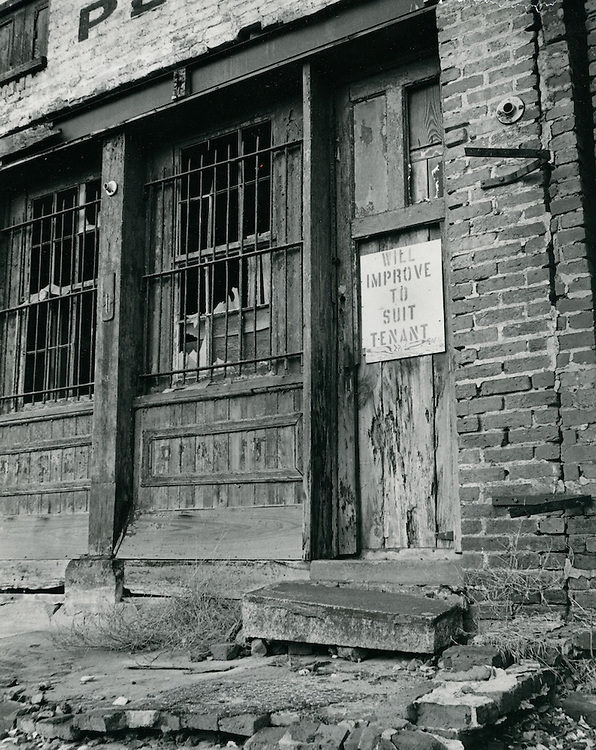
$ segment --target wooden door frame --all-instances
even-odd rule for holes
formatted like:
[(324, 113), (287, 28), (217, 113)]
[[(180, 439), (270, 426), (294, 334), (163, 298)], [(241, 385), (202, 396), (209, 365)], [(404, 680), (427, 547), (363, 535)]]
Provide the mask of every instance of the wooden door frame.
[(337, 507), (334, 501), (334, 479), (336, 463), (336, 403), (330, 394), (335, 392), (336, 368), (335, 254), (333, 250), (331, 221), (332, 159), (332, 120), (331, 91), (323, 73), (308, 61), (303, 67), (303, 245), (304, 250), (303, 281), (304, 329), (304, 485), (305, 489), (303, 549), (305, 560), (331, 558), (337, 556)]

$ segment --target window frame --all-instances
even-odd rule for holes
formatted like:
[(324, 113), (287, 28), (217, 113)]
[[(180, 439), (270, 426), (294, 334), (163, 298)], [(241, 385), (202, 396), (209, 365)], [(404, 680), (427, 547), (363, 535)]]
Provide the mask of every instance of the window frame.
[[(11, 25), (10, 40), (11, 47), (5, 71), (0, 68), (0, 86), (29, 74), (35, 73), (45, 68), (47, 64), (47, 50), (50, 0), (9, 0), (8, 3), (0, 5), (0, 28)], [(44, 21), (40, 22), (41, 13), (45, 13)], [(20, 45), (15, 45), (15, 40), (21, 39)]]
[[(14, 332), (14, 345), (10, 362), (1, 370), (6, 382), (0, 384), (0, 414), (20, 412), (49, 405), (77, 402), (93, 398), (95, 359), (94, 353), (97, 330), (97, 304), (99, 245), (101, 226), (101, 184), (98, 172), (87, 172), (72, 178), (53, 182), (28, 193), (15, 196), (14, 206), (8, 208), (2, 230), (2, 247), (7, 250), (10, 264), (4, 286), (6, 298), (0, 309), (0, 333), (8, 336), (9, 326)], [(55, 283), (55, 245), (70, 240), (71, 262), (70, 279)], [(69, 191), (73, 192), (73, 206), (64, 208), (65, 215), (71, 217), (73, 232), (56, 239), (55, 226), (60, 214), (54, 216), (61, 196)], [(44, 199), (51, 200), (52, 205), (49, 217), (51, 237), (34, 245), (34, 227), (37, 220), (41, 232), (44, 213), (34, 216), (35, 204)], [(38, 268), (42, 267), (43, 244), (48, 244), (47, 284), (34, 292), (31, 283), (35, 247), (39, 248)], [(37, 330), (31, 347), (29, 326), (33, 316), (41, 317), (41, 305), (47, 305), (44, 346), (40, 346)], [(27, 359), (36, 360), (36, 353), (43, 352), (43, 385), (39, 390), (34, 382), (37, 363), (33, 363), (33, 375), (28, 368)], [(92, 238), (92, 277), (87, 278), (83, 270), (86, 234)], [(67, 357), (65, 380), (61, 376), (58, 350), (73, 349)], [(69, 322), (67, 342), (61, 341), (59, 328), (64, 314)], [(88, 377), (82, 378), (81, 356), (86, 347), (89, 352), (87, 357)], [(95, 224), (87, 224), (86, 206), (95, 205)], [(88, 305), (88, 316), (83, 315), (83, 305)], [(9, 317), (11, 310), (16, 314), (11, 324)], [(37, 282), (42, 283), (46, 275), (45, 270)], [(89, 190), (93, 185), (94, 197), (90, 199)], [(89, 327), (92, 337), (85, 335)]]
[[(279, 320), (283, 318), (285, 327), (288, 302), (281, 311), (273, 287), (280, 262), (302, 265), (303, 235), (296, 222), (302, 227), (302, 199), (295, 219), (281, 221), (281, 214), (290, 208), (278, 199), (276, 181), (282, 163), (295, 170), (298, 158), (302, 164), (302, 114), (294, 115), (302, 101), (296, 97), (283, 97), (258, 109), (203, 126), (190, 136), (164, 141), (150, 163), (146, 188), (150, 193), (160, 184), (165, 185), (184, 173), (184, 156), (194, 148), (229, 135), (238, 134), (240, 145), (241, 133), (263, 125), (271, 125), (266, 147), (259, 145), (259, 152), (271, 153), (268, 173), (268, 227), (262, 231), (243, 234), (243, 213), (239, 204), (238, 223), (238, 238), (223, 244), (207, 244), (188, 253), (184, 252), (184, 223), (180, 218), (178, 202), (183, 199), (179, 188), (172, 190), (164, 202), (171, 214), (165, 218), (163, 196), (150, 198), (148, 208), (150, 217), (147, 221), (145, 292), (146, 308), (145, 370), (141, 376), (145, 393), (155, 392), (161, 386), (177, 388), (215, 380), (221, 382), (268, 373), (290, 367), (294, 372), (294, 359), (302, 357), (302, 334), (298, 347), (293, 330), (283, 333), (284, 349), (280, 343)], [(197, 363), (187, 364), (184, 333), (178, 334), (178, 328), (184, 325), (175, 278), (184, 268), (191, 269), (196, 265), (233, 262), (237, 257), (241, 264), (249, 264), (248, 300), (242, 293), (243, 304), (230, 304), (227, 310), (197, 312), (197, 324), (216, 322), (227, 314), (229, 328), (224, 342), (215, 329), (215, 355), (207, 353), (207, 361), (202, 363), (200, 329), (197, 328)], [(169, 320), (152, 294), (161, 295), (159, 279), (167, 275), (172, 279), (167, 305), (171, 305), (172, 313)], [(154, 332), (156, 316), (161, 316), (160, 330), (166, 332), (167, 342)], [(167, 269), (163, 239), (167, 233), (166, 245), (172, 248)], [(301, 192), (302, 166), (291, 177), (293, 189), (299, 175)], [(239, 327), (245, 324), (249, 327), (243, 331), (244, 343), (238, 348)], [(255, 343), (257, 336), (263, 343), (267, 350), (262, 352)], [(302, 294), (298, 319), (302, 319)], [(243, 356), (233, 356), (237, 348)], [(256, 292), (252, 282), (257, 278)], [(273, 261), (278, 250), (282, 253)], [(160, 226), (155, 225), (157, 215)], [(200, 307), (204, 296), (201, 292)]]
[[(433, 56), (425, 59), (407, 64), (391, 84), (394, 90), (399, 92), (398, 96), (400, 111), (399, 115), (402, 131), (397, 147), (401, 155), (400, 160), (403, 171), (399, 185), (403, 200), (399, 205), (391, 206), (384, 210), (364, 215), (354, 216), (351, 220), (351, 237), (355, 242), (387, 232), (440, 223), (444, 220), (445, 215), (446, 185), (444, 179), (444, 160), (445, 148), (443, 139), (440, 147), (442, 151), (442, 196), (414, 202), (411, 195), (411, 184), (409, 170), (410, 161), (409, 124), (409, 93), (413, 90), (440, 82), (440, 71), (438, 62)], [(392, 74), (385, 71), (363, 78), (358, 78), (348, 84), (350, 102), (357, 103), (374, 95), (375, 90), (382, 93), (387, 77)]]

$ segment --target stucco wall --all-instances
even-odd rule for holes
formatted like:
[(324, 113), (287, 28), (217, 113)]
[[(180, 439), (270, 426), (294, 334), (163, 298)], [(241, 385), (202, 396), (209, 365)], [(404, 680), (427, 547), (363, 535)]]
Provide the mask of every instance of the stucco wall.
[(264, 28), (309, 15), (338, 2), (338, 0), (178, 0), (167, 0), (161, 5), (131, 19), (131, 0), (118, 0), (116, 9), (102, 22), (90, 29), (88, 39), (78, 42), (80, 12), (85, 3), (80, 0), (51, 0), (50, 9), (47, 68), (33, 75), (27, 75), (4, 85), (0, 90), (3, 104), (0, 108), (0, 135), (25, 126), (40, 117), (121, 85), (142, 78), (155, 71), (206, 53), (236, 39), (240, 30), (259, 22)]

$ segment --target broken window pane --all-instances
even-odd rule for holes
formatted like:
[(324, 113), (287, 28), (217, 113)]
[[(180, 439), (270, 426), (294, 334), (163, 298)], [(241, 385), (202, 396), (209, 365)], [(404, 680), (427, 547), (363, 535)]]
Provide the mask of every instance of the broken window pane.
[(175, 368), (183, 370), (203, 367), (236, 359), (247, 345), (246, 333), (254, 333), (258, 307), (269, 304), (269, 288), (265, 278), (269, 276), (270, 258), (258, 253), (259, 239), (270, 231), (271, 202), (270, 182), (271, 176), (271, 125), (267, 122), (204, 142), (183, 153), (180, 189), (179, 259), (185, 258), (187, 265), (181, 267), (178, 277), (179, 314), (177, 323), (178, 339)]
[(155, 158), (164, 166), (147, 185), (149, 240), (145, 281), (146, 340), (145, 350), (147, 369), (143, 375), (151, 389), (168, 388), (203, 378), (224, 377), (299, 368), (302, 343), (302, 152), (300, 139), (273, 145), (271, 121), (261, 121), (200, 142), (182, 151), (177, 169), (173, 174), (161, 155)]
[(409, 159), (409, 190), (410, 204), (443, 197), (443, 166), (442, 121), (439, 85), (437, 81), (409, 89), (407, 99)]

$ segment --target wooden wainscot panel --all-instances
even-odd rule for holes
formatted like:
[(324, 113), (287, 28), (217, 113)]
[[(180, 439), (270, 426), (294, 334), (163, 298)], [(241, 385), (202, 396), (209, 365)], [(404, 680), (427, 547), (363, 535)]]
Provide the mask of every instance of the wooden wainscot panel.
[[(87, 513), (88, 505), (92, 408), (90, 404), (68, 404), (68, 410), (62, 405), (0, 418), (0, 516), (17, 516), (51, 514)], [(30, 546), (32, 554), (27, 557), (35, 557), (32, 539)]]
[(235, 508), (219, 508), (189, 511), (167, 511), (141, 514), (129, 527), (118, 553), (118, 558), (201, 560), (205, 559), (284, 560), (302, 560), (301, 538), (303, 509), (301, 505), (283, 506), (262, 506)]
[(59, 513), (61, 514), (37, 516), (30, 515), (0, 516), (0, 560), (47, 560), (70, 559), (87, 553), (88, 513)]
[(143, 460), (141, 486), (213, 485), (218, 484), (246, 484), (268, 482), (296, 482), (302, 479), (300, 451), (301, 413), (286, 414), (250, 419), (187, 425), (165, 429), (143, 431)]
[(10, 447), (0, 447), (0, 497), (38, 493), (51, 493), (84, 490), (89, 488), (89, 460), (90, 438), (81, 436), (57, 439), (35, 440), (28, 444), (14, 445)]

